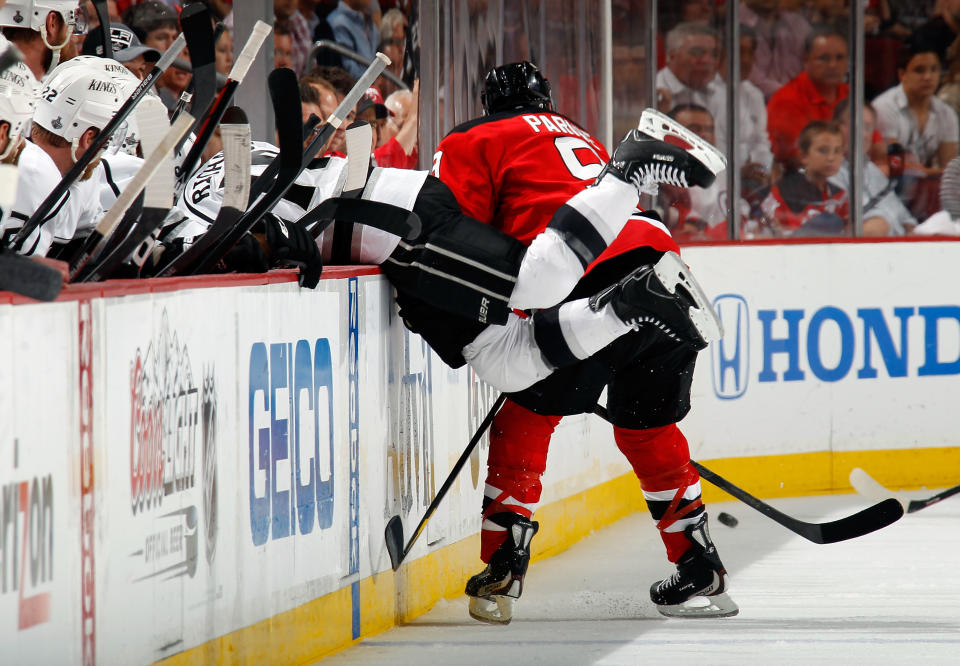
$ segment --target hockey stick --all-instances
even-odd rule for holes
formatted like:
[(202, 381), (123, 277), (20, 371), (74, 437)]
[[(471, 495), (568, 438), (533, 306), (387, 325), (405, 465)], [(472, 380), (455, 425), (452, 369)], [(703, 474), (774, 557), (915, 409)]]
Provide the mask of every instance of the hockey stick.
[(207, 232), (194, 241), (184, 252), (170, 261), (157, 272), (157, 276), (172, 275), (177, 266), (189, 266), (201, 256), (212, 243), (203, 244), (203, 240), (209, 233), (212, 240), (234, 227), (248, 206), (250, 187), (250, 128), (245, 114), (237, 107), (231, 107), (226, 115), (222, 128), (224, 170), (223, 183), (224, 194), (220, 210)]
[[(793, 532), (815, 543), (822, 544), (834, 543), (862, 536), (887, 526), (900, 519), (904, 515), (903, 507), (895, 499), (887, 499), (856, 513), (837, 520), (821, 523), (808, 523), (784, 514), (765, 502), (757, 498), (695, 461), (691, 460), (692, 464), (704, 479)], [(598, 404), (594, 410), (595, 414), (610, 422), (606, 408)]]
[[(166, 265), (157, 274), (158, 278), (184, 274), (193, 274), (207, 270), (205, 262), (212, 256), (211, 250), (218, 242), (237, 230), (250, 215), (256, 215), (254, 221), (264, 214), (279, 199), (300, 172), (302, 141), (302, 122), (297, 75), (291, 70), (283, 68), (272, 70), (268, 76), (268, 85), (275, 114), (279, 143), (280, 166), (276, 181), (270, 191), (259, 200), (228, 228), (224, 225), (211, 226), (189, 249)], [(247, 232), (246, 227), (236, 238)], [(216, 264), (215, 260), (208, 263), (210, 267)], [(232, 249), (233, 243), (227, 249)]]
[(8, 291), (26, 296), (39, 301), (52, 301), (58, 296), (62, 288), (63, 281), (61, 273), (52, 267), (44, 265), (35, 259), (17, 254), (0, 247), (0, 290)]
[(397, 570), (424, 529), (427, 523), (453, 484), (475, 448), (493, 420), (506, 398), (506, 394), (501, 393), (495, 401), (441, 487), (427, 509), (423, 517), (404, 546), (402, 518), (395, 514), (387, 523), (385, 527), (385, 540), (393, 571)]
[(215, 36), (211, 14), (207, 6), (200, 2), (194, 2), (185, 6), (181, 14), (180, 22), (190, 55), (192, 95), (191, 115), (199, 121), (207, 112), (214, 99), (217, 89), (216, 69)]
[(83, 173), (89, 165), (99, 154), (114, 132), (126, 119), (149, 89), (154, 85), (176, 55), (184, 48), (186, 38), (181, 34), (160, 58), (154, 67), (139, 84), (110, 120), (98, 134), (91, 144), (47, 196), (15, 235), (11, 244), (15, 248), (21, 247), (25, 241), (42, 222), (52, 210), (56, 203), (60, 201), (71, 186)]
[[(264, 214), (275, 206), (292, 185), (314, 154), (329, 142), (334, 132), (339, 128), (350, 111), (354, 109), (360, 98), (390, 61), (388, 57), (381, 53), (377, 53), (375, 59), (334, 111), (306, 149), (298, 155), (298, 167), (292, 171), (287, 170), (282, 166), (273, 187), (243, 216), (234, 229), (227, 233), (192, 272), (194, 274), (208, 272), (239, 240)], [(297, 87), (296, 100), (291, 99), (285, 106), (294, 107), (298, 117), (294, 120), (290, 109), (284, 109), (283, 113), (276, 111), (278, 119), (282, 117), (288, 118), (285, 122), (294, 125), (299, 139), (302, 120), (300, 113), (299, 90)], [(270, 73), (270, 81), (276, 79), (278, 83), (284, 79), (292, 81), (295, 88), (297, 83), (296, 75), (290, 70), (276, 69)]]
[(107, 0), (93, 0), (92, 3), (99, 21), (102, 35), (102, 44), (103, 52), (102, 57), (113, 60), (114, 56), (111, 35), (111, 25)]
[(177, 168), (176, 194), (179, 195), (198, 164), (217, 127), (230, 104), (238, 87), (243, 81), (263, 43), (272, 30), (271, 26), (262, 21), (257, 21), (250, 36), (231, 69), (227, 83), (213, 102), (199, 126), (196, 139), (182, 162)]
[[(222, 127), (224, 150), (224, 194), (222, 204), (212, 227), (231, 228), (247, 205), (250, 182), (250, 130), (245, 114), (237, 107), (231, 107), (225, 117), (226, 121)], [(156, 240), (150, 236), (162, 225), (169, 207), (169, 203), (151, 218), (146, 216), (122, 242), (91, 271), (84, 281), (92, 281), (109, 277), (128, 257), (132, 257), (134, 263), (142, 268)]]
[[(101, 250), (106, 239), (113, 231), (127, 209), (151, 179), (155, 179), (150, 191), (145, 195), (143, 216), (155, 216), (159, 210), (162, 218), (170, 208), (172, 201), (172, 164), (168, 158), (176, 143), (189, 128), (194, 119), (188, 114), (184, 114), (166, 133), (156, 149), (145, 159), (143, 165), (85, 241), (82, 249), (71, 265), (70, 275), (73, 280), (96, 253)], [(158, 175), (164, 165), (168, 166), (171, 173)], [(166, 124), (166, 119), (163, 115), (161, 122)], [(152, 131), (141, 127), (142, 132)]]
[(22, 59), (20, 52), (13, 43), (9, 43), (8, 48), (1, 53), (0, 54), (0, 75), (16, 63), (21, 61)]
[(908, 514), (921, 510), (955, 495), (960, 494), (960, 485), (945, 489), (925, 499), (910, 499), (892, 491), (882, 485), (861, 468), (854, 468), (850, 473), (849, 479), (851, 484), (858, 493), (866, 497), (877, 501), (891, 498), (901, 503)]

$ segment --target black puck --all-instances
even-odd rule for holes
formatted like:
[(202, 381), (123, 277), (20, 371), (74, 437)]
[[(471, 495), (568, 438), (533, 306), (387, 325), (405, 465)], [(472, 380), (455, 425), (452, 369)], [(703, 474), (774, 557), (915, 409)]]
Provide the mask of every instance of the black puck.
[(739, 520), (727, 512), (720, 512), (717, 516), (717, 520), (723, 524), (729, 527), (737, 527)]

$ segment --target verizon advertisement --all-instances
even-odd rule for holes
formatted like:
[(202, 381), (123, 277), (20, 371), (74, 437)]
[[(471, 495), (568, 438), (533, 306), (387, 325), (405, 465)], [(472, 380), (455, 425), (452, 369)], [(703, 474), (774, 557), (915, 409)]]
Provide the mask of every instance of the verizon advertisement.
[(0, 308), (0, 339), (11, 342), (4, 363), (0, 365), (0, 645), (4, 664), (81, 663), (81, 591), (79, 574), (81, 546), (77, 458), (79, 454), (77, 382), (78, 362), (76, 355), (77, 306), (66, 307), (51, 305), (30, 308)]

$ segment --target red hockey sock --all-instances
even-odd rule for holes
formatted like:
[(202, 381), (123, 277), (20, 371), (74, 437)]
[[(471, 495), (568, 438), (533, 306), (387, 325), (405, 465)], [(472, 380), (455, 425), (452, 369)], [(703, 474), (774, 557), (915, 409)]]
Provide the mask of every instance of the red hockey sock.
[(542, 490), (540, 478), (545, 469), (547, 454), (550, 438), (561, 417), (538, 415), (512, 402), (507, 400), (494, 419), (490, 433), (490, 444), (481, 535), (481, 559), (486, 563), (506, 538), (506, 527), (497, 523), (496, 513), (514, 513), (530, 518), (539, 501)]
[(670, 561), (675, 562), (688, 550), (691, 544), (683, 532), (686, 526), (695, 522), (704, 511), (700, 491), (699, 475), (696, 469), (691, 465), (687, 440), (675, 424), (643, 430), (636, 430), (614, 427), (614, 435), (618, 446), (630, 462), (640, 482), (644, 496), (651, 514), (656, 521)]

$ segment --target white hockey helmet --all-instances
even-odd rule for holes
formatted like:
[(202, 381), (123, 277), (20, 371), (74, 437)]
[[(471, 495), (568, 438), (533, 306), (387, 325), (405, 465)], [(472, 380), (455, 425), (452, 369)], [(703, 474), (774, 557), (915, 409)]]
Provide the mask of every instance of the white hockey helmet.
[[(8, 135), (10, 140), (4, 150), (0, 152), (0, 160), (6, 158), (19, 144), (18, 140), (35, 113), (39, 85), (31, 70), (21, 62), (17, 62), (0, 73), (0, 122), (5, 121), (10, 125)], [(4, 52), (12, 45), (0, 34), (0, 52)]]
[[(80, 6), (80, 0), (9, 0), (0, 9), (0, 26), (28, 28), (40, 33), (45, 45), (52, 50), (58, 51), (64, 47), (73, 34), (82, 34), (86, 32), (86, 22), (85, 13)], [(59, 14), (68, 27), (67, 36), (64, 42), (58, 45), (50, 44), (46, 31), (46, 17), (51, 11)]]
[(120, 84), (100, 67), (93, 65), (69, 65), (69, 60), (50, 72), (41, 91), (33, 120), (40, 126), (58, 136), (75, 143), (88, 128), (103, 129), (125, 100)]

